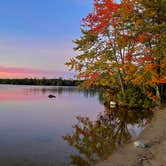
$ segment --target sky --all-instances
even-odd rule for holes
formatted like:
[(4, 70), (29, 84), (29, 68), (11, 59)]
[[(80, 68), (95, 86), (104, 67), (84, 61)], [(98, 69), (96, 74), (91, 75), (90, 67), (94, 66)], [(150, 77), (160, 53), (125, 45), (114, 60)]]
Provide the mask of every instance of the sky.
[(69, 72), (67, 67), (63, 64), (68, 60), (75, 55), (73, 49), (74, 45), (72, 40), (79, 38), (81, 36), (80, 29), (81, 22), (82, 18), (86, 16), (90, 12), (92, 8), (92, 0), (0, 0), (0, 69), (0, 78), (14, 78), (37, 77), (41, 77), (56, 78), (61, 77), (66, 78), (70, 78), (73, 76), (73, 72)]

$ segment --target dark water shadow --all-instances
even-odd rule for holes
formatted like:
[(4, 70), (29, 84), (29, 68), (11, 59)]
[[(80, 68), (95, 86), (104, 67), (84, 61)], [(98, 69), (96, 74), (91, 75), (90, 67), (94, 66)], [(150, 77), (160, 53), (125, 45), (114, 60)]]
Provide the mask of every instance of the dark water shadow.
[(60, 96), (60, 95), (67, 94), (74, 94), (78, 93), (79, 94), (83, 94), (84, 97), (93, 97), (97, 95), (98, 93), (98, 91), (97, 90), (92, 88), (88, 89), (79, 88), (74, 86), (34, 86), (32, 87), (24, 88), (24, 92), (27, 94), (34, 94), (32, 95), (38, 94), (36, 95), (41, 94), (43, 94), (44, 95), (49, 93)]

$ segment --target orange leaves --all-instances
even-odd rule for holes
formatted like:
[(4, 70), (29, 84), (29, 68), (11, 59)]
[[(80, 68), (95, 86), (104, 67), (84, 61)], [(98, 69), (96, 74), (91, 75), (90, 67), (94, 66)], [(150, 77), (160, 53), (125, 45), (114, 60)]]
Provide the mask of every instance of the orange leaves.
[(150, 92), (146, 92), (147, 97), (151, 99), (152, 101), (156, 101), (157, 97), (151, 93)]
[(135, 23), (137, 24), (135, 25), (140, 25), (142, 22), (143, 21), (139, 19), (138, 20), (137, 19)]
[(144, 56), (138, 57), (138, 60), (136, 61), (143, 63), (146, 61), (150, 61), (154, 59), (154, 56), (152, 55), (146, 55), (148, 56)]
[(148, 37), (147, 33), (143, 32), (144, 33), (139, 34), (132, 39), (137, 43), (141, 43), (145, 42), (145, 41)]
[(164, 69), (166, 68), (166, 63), (162, 63), (161, 65), (160, 63), (160, 67)]
[(95, 73), (85, 73), (79, 74), (79, 78), (92, 79), (96, 79), (99, 75), (99, 73), (97, 72), (93, 72)]
[(85, 79), (89, 77), (89, 74), (83, 73), (80, 74), (76, 77), (81, 78), (85, 78)]
[(135, 15), (132, 13), (135, 13), (136, 12), (135, 7), (135, 0), (121, 0), (121, 6), (119, 12), (119, 16), (120, 14), (121, 20), (123, 20), (125, 22), (129, 20), (130, 19), (128, 18), (133, 19)]
[(166, 83), (166, 76), (162, 78), (158, 80), (157, 79), (157, 83)]
[(137, 67), (137, 66), (129, 63), (127, 64), (122, 65), (122, 67), (121, 68), (126, 72), (124, 73), (130, 75), (130, 74), (135, 71), (136, 71)]
[(130, 65), (128, 68), (130, 72), (135, 72), (137, 69), (138, 68), (134, 65)]
[(166, 37), (166, 34), (153, 34), (152, 38), (153, 37), (155, 38)]
[(154, 69), (155, 69), (159, 66), (156, 64), (151, 63), (149, 64), (148, 64), (144, 66), (144, 70), (146, 71)]
[(131, 81), (132, 79), (133, 81), (133, 77), (135, 73), (137, 70), (137, 66), (134, 65), (130, 63), (126, 64), (125, 64), (121, 66), (121, 70), (122, 69), (124, 73), (123, 74), (123, 78), (126, 82), (126, 83)]

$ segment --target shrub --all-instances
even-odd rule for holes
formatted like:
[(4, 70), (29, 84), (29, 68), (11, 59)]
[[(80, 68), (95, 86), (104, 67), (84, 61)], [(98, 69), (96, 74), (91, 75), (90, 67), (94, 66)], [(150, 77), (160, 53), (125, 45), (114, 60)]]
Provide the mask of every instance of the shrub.
[(144, 94), (142, 89), (136, 86), (128, 86), (125, 91), (125, 96), (121, 93), (123, 92), (119, 92), (118, 95), (119, 104), (122, 105), (124, 105), (130, 107), (151, 107), (153, 104), (151, 100)]

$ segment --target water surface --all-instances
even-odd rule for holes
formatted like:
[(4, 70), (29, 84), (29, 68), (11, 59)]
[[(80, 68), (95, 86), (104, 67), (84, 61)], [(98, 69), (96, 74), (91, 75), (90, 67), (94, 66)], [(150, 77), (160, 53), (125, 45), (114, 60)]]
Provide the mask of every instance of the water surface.
[[(98, 101), (96, 93), (94, 92), (81, 91), (74, 87), (53, 87), (31, 86), (20, 86), (4, 85), (0, 85), (0, 154), (0, 166), (3, 163), (4, 166), (13, 164), (20, 165), (24, 162), (24, 164), (31, 165), (36, 165), (34, 164), (43, 165), (48, 165), (48, 163), (56, 163), (56, 165), (64, 165), (68, 160), (68, 156), (74, 151), (62, 138), (62, 136), (72, 131), (72, 126), (76, 121), (75, 117), (79, 115), (84, 116), (88, 116), (94, 119), (99, 111), (101, 111), (103, 107)], [(50, 93), (57, 97), (52, 99), (47, 98)]]
[[(24, 86), (0, 85), (0, 162), (0, 166), (56, 166), (63, 166), (72, 164), (80, 166), (93, 165), (97, 162), (111, 155), (116, 148), (120, 145), (128, 142), (129, 140), (138, 136), (145, 126), (151, 119), (153, 113), (146, 110), (132, 110), (125, 108), (118, 108), (112, 109), (101, 102), (101, 93), (98, 98), (98, 93), (94, 90), (79, 90), (75, 87), (59, 87), (37, 86)], [(47, 95), (52, 94), (56, 96), (56, 98), (49, 99)]]

